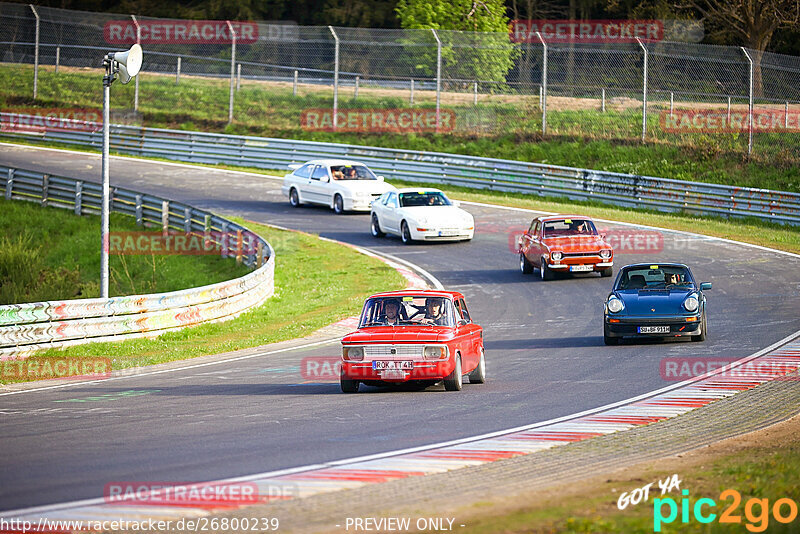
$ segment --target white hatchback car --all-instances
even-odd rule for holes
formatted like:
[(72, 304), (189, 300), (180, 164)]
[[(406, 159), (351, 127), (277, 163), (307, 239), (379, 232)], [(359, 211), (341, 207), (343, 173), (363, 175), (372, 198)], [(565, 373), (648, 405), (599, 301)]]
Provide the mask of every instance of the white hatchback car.
[(440, 190), (428, 188), (405, 188), (386, 192), (372, 204), (371, 217), (371, 232), (373, 236), (380, 237), (387, 233), (399, 235), (404, 243), (408, 244), (415, 240), (446, 241), (471, 240), (474, 235), (474, 219), (472, 215), (458, 206), (458, 202), (451, 200)]
[(372, 201), (385, 192), (394, 189), (391, 185), (384, 182), (383, 176), (377, 176), (364, 164), (356, 161), (332, 159), (311, 160), (304, 164), (293, 164), (288, 167), (293, 171), (284, 177), (282, 188), (283, 194), (288, 195), (290, 204), (296, 207), (304, 203), (312, 203), (330, 206), (338, 214), (347, 211), (368, 211)]

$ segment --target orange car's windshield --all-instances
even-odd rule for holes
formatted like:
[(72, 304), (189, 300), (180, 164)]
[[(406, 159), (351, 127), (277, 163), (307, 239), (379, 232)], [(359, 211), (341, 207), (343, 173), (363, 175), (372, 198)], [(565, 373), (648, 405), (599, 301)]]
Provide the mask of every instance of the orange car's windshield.
[(597, 231), (595, 226), (591, 220), (585, 219), (561, 219), (559, 220), (549, 220), (544, 222), (544, 237), (549, 238), (566, 236), (597, 235)]
[(378, 326), (395, 326), (399, 327), (416, 326), (447, 326), (452, 327), (456, 324), (453, 304), (448, 298), (419, 295), (420, 296), (379, 297), (368, 299), (362, 312), (359, 328)]

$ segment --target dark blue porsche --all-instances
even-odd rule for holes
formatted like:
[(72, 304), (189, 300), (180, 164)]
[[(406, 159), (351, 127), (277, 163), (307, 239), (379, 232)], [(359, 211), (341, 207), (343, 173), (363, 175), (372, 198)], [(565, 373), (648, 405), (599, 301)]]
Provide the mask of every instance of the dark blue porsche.
[(693, 341), (705, 341), (707, 331), (706, 300), (703, 291), (711, 289), (712, 283), (697, 283), (688, 267), (677, 263), (658, 264), (642, 263), (622, 267), (615, 281), (612, 292), (606, 300), (604, 314), (604, 340), (606, 345), (616, 345), (622, 337), (672, 337), (691, 336)]

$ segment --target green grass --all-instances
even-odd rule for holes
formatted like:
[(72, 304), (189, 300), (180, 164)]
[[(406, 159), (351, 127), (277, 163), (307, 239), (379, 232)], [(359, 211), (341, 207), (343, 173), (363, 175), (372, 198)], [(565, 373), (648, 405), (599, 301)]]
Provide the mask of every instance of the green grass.
[[(314, 132), (300, 128), (300, 113), (307, 108), (332, 108), (332, 90), (328, 87), (304, 87), (296, 98), (287, 84), (244, 82), (235, 98), (234, 123), (227, 124), (228, 81), (184, 77), (176, 87), (173, 77), (143, 73), (140, 80), (140, 108), (142, 125), (149, 126), (367, 145), (416, 150), (426, 150), (572, 166), (677, 179), (800, 192), (800, 139), (793, 133), (757, 133), (753, 158), (746, 157), (747, 134), (669, 134), (660, 128), (658, 111), (664, 102), (654, 103), (648, 118), (648, 143), (640, 143), (641, 112), (635, 109), (597, 110), (596, 101), (587, 99), (581, 110), (549, 108), (547, 136), (542, 136), (538, 98), (521, 95), (491, 96), (474, 107), (469, 98), (453, 93), (443, 93), (443, 106), (472, 121), (480, 114), (490, 125), (486, 134), (480, 128), (460, 127), (450, 134), (377, 134)], [(56, 77), (49, 66), (40, 70), (39, 99), (33, 103), (31, 66), (1, 65), (0, 70), (0, 104), (5, 109), (34, 107), (73, 107), (98, 109), (97, 81), (100, 71), (64, 69)], [(341, 89), (340, 108), (407, 108), (408, 102), (402, 91), (382, 90), (363, 85), (356, 101), (348, 90)], [(112, 110), (123, 111), (133, 108), (133, 86), (116, 84), (112, 91)], [(432, 107), (431, 91), (420, 92), (415, 107)]]
[[(87, 215), (78, 218), (69, 210), (20, 201), (0, 200), (0, 303), (6, 304), (39, 301), (100, 297), (100, 217)], [(210, 256), (149, 255), (112, 255), (109, 259), (109, 292), (111, 296), (168, 292), (220, 282), (241, 276), (250, 271), (247, 267), (236, 265), (234, 260)], [(142, 231), (131, 217), (111, 213), (110, 232), (129, 231)]]
[(155, 364), (246, 348), (301, 337), (338, 320), (358, 314), (366, 297), (375, 292), (405, 288), (405, 280), (400, 274), (377, 259), (360, 254), (348, 247), (321, 240), (312, 235), (281, 230), (231, 217), (268, 240), (276, 252), (275, 295), (260, 306), (230, 321), (202, 325), (164, 334), (155, 339), (137, 339), (116, 343), (97, 343), (38, 353), (36, 358), (91, 357), (110, 357), (114, 370)]
[[(467, 513), (475, 517), (470, 520), (458, 518), (468, 526), (459, 530), (467, 534), (524, 533), (570, 534), (575, 533), (600, 534), (606, 533), (623, 534), (653, 533), (653, 499), (661, 496), (656, 482), (651, 489), (649, 502), (628, 506), (623, 510), (617, 510), (617, 500), (623, 491), (629, 492), (648, 483), (666, 479), (677, 472), (682, 481), (681, 489), (689, 489), (689, 502), (692, 509), (699, 498), (710, 498), (718, 504), (712, 511), (706, 505), (702, 512), (714, 511), (718, 519), (706, 526), (695, 520), (690, 509), (688, 524), (681, 524), (680, 508), (682, 495), (675, 491), (663, 497), (673, 497), (678, 505), (678, 515), (673, 523), (661, 525), (663, 533), (734, 533), (763, 531), (773, 533), (797, 532), (800, 517), (788, 524), (780, 524), (771, 514), (775, 501), (786, 497), (797, 503), (800, 499), (800, 440), (795, 436), (776, 443), (748, 444), (733, 454), (708, 454), (685, 465), (678, 460), (670, 460), (676, 469), (642, 468), (628, 470), (623, 475), (600, 481), (595, 480), (565, 490), (548, 492), (541, 498), (525, 500), (525, 504), (508, 504), (504, 506), (485, 502), (475, 504)], [(741, 494), (741, 502), (733, 513), (741, 517), (741, 524), (721, 524), (718, 520), (722, 511), (732, 503), (731, 498), (720, 500), (720, 492), (732, 488)], [(750, 498), (769, 499), (770, 516), (766, 523), (761, 519), (759, 506), (754, 506), (752, 520), (745, 515), (745, 505)], [(789, 515), (789, 508), (784, 504), (782, 514)], [(747, 524), (753, 525), (753, 530), (748, 529)], [(767, 529), (756, 530), (761, 525)]]

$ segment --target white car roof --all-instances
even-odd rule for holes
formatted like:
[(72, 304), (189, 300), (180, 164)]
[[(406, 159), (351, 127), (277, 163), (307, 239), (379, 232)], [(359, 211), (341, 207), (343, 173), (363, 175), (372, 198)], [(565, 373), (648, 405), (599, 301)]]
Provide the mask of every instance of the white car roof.
[(360, 165), (367, 166), (364, 163), (352, 160), (338, 159), (318, 159), (314, 160), (310, 160), (300, 165), (313, 164), (329, 166), (334, 165), (348, 165), (352, 166), (356, 165)]
[(442, 192), (441, 190), (436, 188), (422, 187), (416, 187), (418, 188), (410, 187), (402, 188), (396, 190), (397, 193), (402, 193), (425, 192)]

